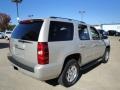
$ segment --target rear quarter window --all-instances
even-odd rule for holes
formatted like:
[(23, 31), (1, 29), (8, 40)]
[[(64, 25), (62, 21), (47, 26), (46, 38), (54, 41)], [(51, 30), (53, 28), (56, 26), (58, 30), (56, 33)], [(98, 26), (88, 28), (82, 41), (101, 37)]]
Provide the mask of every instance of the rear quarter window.
[(62, 22), (56, 21), (52, 21), (50, 22), (49, 35), (49, 41), (66, 41), (73, 40), (73, 36), (74, 28), (72, 23)]
[(39, 36), (39, 34), (43, 21), (38, 21), (40, 22), (25, 23), (21, 23), (17, 26), (13, 32), (11, 37), (17, 39), (26, 40), (33, 41), (37, 41)]

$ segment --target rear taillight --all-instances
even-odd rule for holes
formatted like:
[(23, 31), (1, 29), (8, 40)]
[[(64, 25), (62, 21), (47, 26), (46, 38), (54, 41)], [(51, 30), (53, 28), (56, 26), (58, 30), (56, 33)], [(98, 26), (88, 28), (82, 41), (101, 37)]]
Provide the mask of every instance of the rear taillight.
[(38, 64), (48, 64), (49, 62), (49, 54), (48, 43), (46, 42), (38, 42), (37, 52)]

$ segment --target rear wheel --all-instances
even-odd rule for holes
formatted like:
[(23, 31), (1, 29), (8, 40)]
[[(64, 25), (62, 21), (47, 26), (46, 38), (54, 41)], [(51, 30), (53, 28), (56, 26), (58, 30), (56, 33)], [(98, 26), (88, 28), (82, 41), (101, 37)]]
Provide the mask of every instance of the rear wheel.
[(109, 56), (110, 50), (107, 48), (105, 51), (102, 62), (105, 63), (107, 63), (109, 59)]
[(62, 73), (61, 74), (58, 81), (59, 83), (60, 84), (66, 87), (69, 87), (76, 83), (79, 79), (82, 74), (80, 72), (80, 67), (78, 63), (75, 59), (72, 59), (68, 61), (65, 66)]

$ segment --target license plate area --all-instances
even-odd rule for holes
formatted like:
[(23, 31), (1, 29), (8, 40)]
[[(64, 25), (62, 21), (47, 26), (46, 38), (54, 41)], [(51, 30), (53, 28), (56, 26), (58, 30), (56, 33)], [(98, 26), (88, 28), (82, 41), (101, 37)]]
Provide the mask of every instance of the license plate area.
[(19, 57), (24, 58), (25, 51), (24, 46), (23, 44), (18, 44), (20, 45), (15, 45), (15, 55)]

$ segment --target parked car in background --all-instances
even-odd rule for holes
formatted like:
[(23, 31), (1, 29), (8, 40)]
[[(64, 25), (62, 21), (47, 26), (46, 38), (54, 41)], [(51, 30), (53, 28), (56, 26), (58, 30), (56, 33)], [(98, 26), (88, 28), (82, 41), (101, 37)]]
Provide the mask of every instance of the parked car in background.
[(5, 33), (6, 32), (2, 32), (2, 35), (4, 39)]
[(104, 30), (100, 29), (98, 29), (99, 33), (103, 36), (108, 36), (108, 32)]
[(1, 31), (0, 34), (0, 38), (3, 38), (3, 35)]
[(117, 31), (115, 35), (116, 36), (120, 36), (120, 32)]
[(8, 40), (11, 36), (12, 31), (5, 31), (4, 38)]
[(110, 36), (115, 36), (116, 34), (116, 30), (108, 30), (109, 37)]
[(95, 64), (91, 63), (89, 63), (96, 60), (105, 63), (107, 63), (109, 58), (110, 47), (109, 45), (107, 46), (104, 41), (101, 37), (99, 33), (94, 27), (87, 24), (86, 23), (71, 19), (56, 17), (49, 17), (51, 18), (39, 19), (33, 19), (20, 21), (18, 26), (16, 27), (12, 33), (12, 35), (10, 41), (10, 52), (11, 52), (8, 58), (15, 70), (17, 70), (43, 81), (52, 79), (57, 78), (58, 83), (66, 87), (69, 87), (76, 83), (79, 79), (82, 74), (81, 70), (83, 70)]
[(108, 32), (104, 31), (106, 30), (98, 29), (99, 33), (100, 33), (101, 37), (104, 41), (106, 45), (106, 46), (110, 46), (110, 42), (108, 38)]

